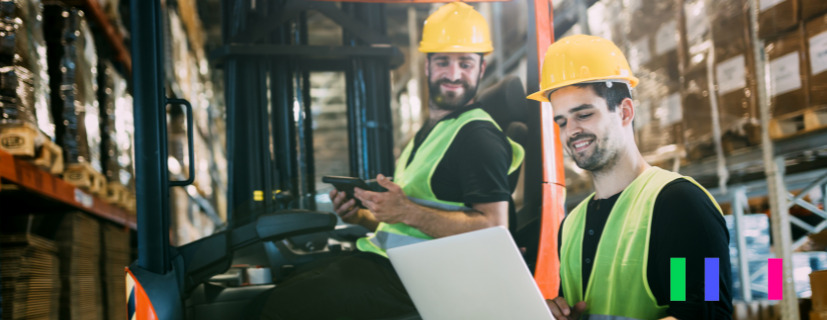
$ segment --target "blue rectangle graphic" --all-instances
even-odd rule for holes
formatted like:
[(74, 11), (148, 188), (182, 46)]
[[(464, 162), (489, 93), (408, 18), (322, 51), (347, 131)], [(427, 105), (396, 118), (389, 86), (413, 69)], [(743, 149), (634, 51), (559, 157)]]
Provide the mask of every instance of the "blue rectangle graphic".
[(705, 301), (719, 301), (719, 258), (705, 258)]

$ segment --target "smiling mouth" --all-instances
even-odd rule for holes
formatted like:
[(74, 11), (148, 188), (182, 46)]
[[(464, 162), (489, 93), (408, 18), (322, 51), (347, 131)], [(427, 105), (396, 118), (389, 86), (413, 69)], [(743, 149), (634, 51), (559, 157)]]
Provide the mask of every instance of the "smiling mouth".
[(463, 87), (461, 84), (452, 84), (445, 83), (441, 84), (442, 87), (451, 90), (457, 90)]
[(594, 140), (592, 139), (585, 139), (583, 140), (579, 140), (572, 143), (570, 143), (570, 145), (574, 150), (575, 152), (579, 152), (583, 151), (593, 144)]

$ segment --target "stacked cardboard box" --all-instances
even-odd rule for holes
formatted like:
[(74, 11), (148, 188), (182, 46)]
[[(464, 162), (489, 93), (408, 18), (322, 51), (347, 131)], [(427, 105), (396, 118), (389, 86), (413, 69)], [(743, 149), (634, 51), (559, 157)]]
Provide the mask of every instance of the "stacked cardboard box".
[[(823, 15), (806, 23), (805, 28), (806, 40), (808, 63), (807, 69), (808, 79), (807, 91), (810, 100), (809, 107), (819, 107), (827, 105), (827, 15)], [(822, 2), (827, 4), (827, 1)]]
[(809, 275), (810, 283), (812, 290), (812, 310), (810, 313), (810, 320), (827, 320), (827, 270), (822, 270), (820, 271), (815, 271)]
[[(44, 133), (46, 139), (52, 139), (54, 135), (54, 126), (49, 106), (49, 77), (47, 71), (46, 56), (42, 53), (46, 47), (42, 26), (42, 7), (39, 0), (20, 1), (2, 0), (0, 4), (0, 128), (31, 127), (33, 132), (26, 139), (34, 139), (32, 147), (39, 147), (45, 140), (39, 137), (38, 131)], [(4, 142), (3, 148), (14, 148)]]
[(110, 224), (106, 224), (101, 227), (102, 238), (102, 258), (104, 290), (105, 294), (106, 316), (107, 319), (117, 319), (122, 318), (127, 314), (125, 275), (124, 268), (130, 264), (130, 244), (129, 231), (122, 227), (118, 227)]
[(44, 8), (45, 32), (48, 49), (49, 72), (51, 79), (52, 99), (52, 111), (55, 117), (57, 142), (63, 148), (64, 160), (68, 163), (88, 163), (99, 173), (103, 171), (100, 161), (100, 143), (99, 112), (97, 94), (97, 56), (92, 35), (86, 23), (83, 12), (75, 8), (70, 8), (59, 5), (49, 5)]
[(680, 88), (682, 104), (687, 107), (683, 109), (682, 120), (684, 131), (684, 144), (687, 160), (694, 161), (714, 155), (716, 150), (713, 138), (712, 100), (715, 96), (710, 92), (709, 65), (711, 42), (711, 18), (707, 11), (706, 0), (684, 0), (682, 8), (682, 24), (680, 29), (679, 54), (681, 70), (681, 84)]
[(757, 89), (754, 70), (755, 64), (753, 49), (750, 33), (749, 10), (750, 2), (746, 0), (711, 1), (708, 9), (712, 23), (712, 41), (715, 54), (715, 73), (716, 95), (718, 103), (718, 111), (722, 135), (721, 139), (723, 150), (727, 154), (744, 147), (758, 145), (760, 141), (760, 124), (756, 93)]
[(132, 137), (134, 133), (132, 122), (132, 103), (126, 91), (127, 83), (109, 61), (102, 61), (98, 68), (98, 77), (100, 86), (98, 92), (100, 105), (101, 161), (103, 168), (103, 174), (108, 182), (107, 200), (114, 204), (126, 207), (126, 202), (129, 196), (134, 193), (132, 161)]
[(73, 320), (80, 319), (86, 320), (103, 319), (101, 280), (101, 242), (99, 222), (85, 214), (80, 212), (73, 212), (64, 215), (56, 236), (59, 248), (61, 287), (61, 299), (60, 318)]
[(629, 20), (637, 22), (639, 18), (647, 28), (638, 27), (638, 38), (632, 37), (626, 51), (632, 68), (641, 81), (635, 91), (638, 109), (636, 113), (636, 134), (641, 152), (645, 154), (662, 154), (668, 150), (675, 150), (682, 147), (683, 135), (683, 125), (681, 120), (683, 115), (679, 80), (678, 45), (679, 9), (672, 2), (656, 1), (642, 1), (641, 7), (633, 11)]
[(626, 44), (626, 40), (631, 26), (627, 27), (623, 18), (629, 18), (625, 15), (617, 14), (624, 11), (623, 4), (623, 0), (602, 0), (594, 3), (588, 10), (588, 17), (589, 27), (591, 34), (600, 37), (611, 40), (619, 47), (623, 48)]
[(684, 109), (682, 120), (685, 128), (684, 135), (687, 159), (691, 161), (695, 161), (715, 155), (716, 150), (713, 138), (711, 97), (709, 87), (708, 68), (704, 65), (699, 65), (686, 73), (683, 78), (682, 91), (682, 101), (683, 105), (692, 106)]
[(772, 41), (768, 42), (765, 48), (770, 66), (770, 86), (768, 92), (771, 99), (771, 116), (776, 117), (784, 116), (802, 110), (808, 106), (808, 93), (806, 89), (808, 84), (808, 78), (805, 66), (807, 66), (805, 51), (803, 28), (798, 28), (793, 31), (783, 35)]
[(802, 20), (806, 21), (819, 16), (827, 12), (827, 1), (821, 0), (801, 0), (801, 4)]
[(758, 31), (759, 37), (766, 39), (775, 37), (793, 29), (797, 26), (800, 20), (800, 5), (799, 0), (759, 0), (759, 26)]
[(11, 320), (24, 319), (58, 319), (58, 313), (60, 285), (59, 276), (59, 261), (57, 255), (57, 248), (54, 242), (32, 234), (12, 234), (0, 236), (0, 259), (2, 282), (2, 318)]
[(117, 115), (115, 110), (117, 99), (115, 95), (115, 89), (116, 83), (124, 83), (123, 78), (118, 75), (112, 64), (108, 61), (101, 60), (98, 67), (98, 82), (100, 85), (98, 89), (98, 95), (100, 108), (101, 130), (101, 161), (103, 169), (103, 173), (106, 177), (108, 181), (119, 181), (118, 176), (120, 168), (118, 164), (118, 143), (115, 124)]

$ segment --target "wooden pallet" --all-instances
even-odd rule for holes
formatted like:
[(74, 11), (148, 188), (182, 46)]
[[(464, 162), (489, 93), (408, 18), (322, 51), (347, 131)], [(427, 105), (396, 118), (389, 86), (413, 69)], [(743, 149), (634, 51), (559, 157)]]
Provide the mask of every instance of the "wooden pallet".
[(46, 171), (52, 174), (58, 174), (62, 173), (64, 169), (63, 158), (63, 150), (32, 124), (28, 123), (0, 126), (0, 148), (8, 152), (17, 157), (25, 158)]
[(114, 205), (120, 205), (124, 201), (124, 197), (128, 196), (127, 192), (128, 192), (126, 188), (117, 182), (109, 182), (106, 187), (106, 195), (104, 198), (106, 201)]
[(827, 128), (827, 106), (821, 106), (806, 109), (774, 118), (770, 120), (770, 124), (769, 131), (772, 138), (777, 140), (808, 132), (814, 131)]
[(52, 174), (61, 174), (64, 170), (64, 165), (63, 152), (62, 148), (50, 140), (46, 140), (37, 152), (36, 157), (32, 160), (33, 164), (37, 165)]
[(105, 197), (107, 189), (106, 188), (106, 181), (105, 177), (94, 169), (89, 163), (84, 162), (82, 163), (78, 163), (68, 164), (63, 174), (64, 180), (80, 188), (88, 191), (96, 195), (103, 196)]
[(21, 123), (23, 124), (7, 125), (0, 127), (0, 148), (9, 153), (16, 156), (30, 157), (34, 157), (38, 147), (46, 140), (44, 135), (33, 124), (27, 123)]
[(126, 191), (119, 205), (133, 215), (136, 214), (136, 198), (134, 194), (128, 191)]

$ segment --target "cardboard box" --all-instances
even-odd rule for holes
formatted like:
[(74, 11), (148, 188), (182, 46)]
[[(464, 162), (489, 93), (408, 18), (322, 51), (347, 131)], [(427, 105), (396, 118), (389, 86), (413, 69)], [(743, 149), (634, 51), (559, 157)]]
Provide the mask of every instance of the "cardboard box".
[(725, 154), (730, 154), (734, 151), (741, 148), (760, 144), (760, 115), (757, 105), (757, 87), (754, 72), (755, 61), (749, 51), (745, 51), (744, 53), (722, 61), (718, 61), (715, 68), (715, 74), (718, 104), (718, 110), (722, 139), (722, 144)]
[(640, 80), (640, 84), (634, 89), (634, 98), (638, 100), (638, 111), (636, 117), (636, 125), (638, 136), (638, 145), (642, 153), (647, 154), (655, 153), (659, 148), (670, 145), (677, 145), (682, 146), (683, 136), (683, 130), (680, 92), (680, 73), (678, 55), (678, 24), (676, 19), (667, 18), (662, 20), (658, 27), (652, 29), (652, 34), (630, 42), (629, 52), (633, 70)]
[(679, 32), (678, 28), (679, 24), (677, 19), (665, 19), (653, 30), (654, 34), (650, 38), (651, 57), (648, 62), (644, 63), (643, 70), (636, 70), (636, 72), (645, 72), (649, 70), (660, 73), (659, 77), (666, 77), (660, 81), (667, 81), (667, 85), (673, 87), (677, 91), (680, 74), (678, 50), (679, 46)]
[(827, 312), (827, 270), (822, 270), (813, 272), (809, 275), (810, 281), (810, 285), (812, 292), (812, 305), (813, 311), (822, 312)]
[[(823, 15), (809, 22), (805, 25), (807, 56), (808, 64), (806, 68), (809, 76), (808, 91), (810, 99), (809, 106), (816, 106), (827, 105), (827, 15)], [(822, 2), (827, 4), (827, 0)]]
[(744, 54), (752, 55), (751, 31), (749, 19), (749, 5), (746, 0), (728, 0), (726, 1), (714, 1), (710, 5), (708, 9), (712, 23), (711, 29), (713, 44), (715, 48), (715, 63)]
[(822, 14), (827, 13), (827, 1), (823, 0), (801, 0), (801, 4), (802, 20), (807, 21)]
[(694, 161), (711, 156), (715, 154), (715, 147), (713, 137), (712, 120), (711, 97), (709, 89), (709, 84), (708, 71), (706, 67), (706, 62), (704, 59), (703, 64), (691, 70), (685, 75), (681, 90), (682, 104), (686, 106), (693, 106), (683, 110), (682, 121), (684, 129), (684, 143), (687, 159)]
[(682, 103), (679, 91), (676, 89), (671, 89), (663, 95), (646, 97), (641, 97), (639, 105), (648, 105), (650, 116), (648, 124), (639, 131), (641, 135), (640, 140), (642, 144), (640, 147), (641, 152), (645, 154), (656, 152), (661, 147), (673, 145), (679, 146), (683, 146), (683, 125), (682, 120), (683, 116)]
[(791, 30), (797, 25), (800, 20), (799, 9), (799, 0), (759, 0), (759, 28), (758, 33), (760, 37), (765, 39), (772, 38), (784, 32)]
[(711, 37), (711, 18), (707, 13), (707, 3), (703, 0), (683, 0), (683, 7), (681, 13), (682, 24), (680, 30), (679, 52), (681, 64), (685, 70), (693, 69), (700, 63), (706, 63), (705, 59)]
[(771, 83), (768, 93), (770, 97), (772, 116), (777, 117), (798, 111), (806, 108), (808, 104), (807, 85), (808, 78), (806, 68), (807, 64), (806, 60), (803, 27), (781, 36), (775, 40), (767, 43), (765, 48), (770, 65), (770, 71), (769, 75)]

